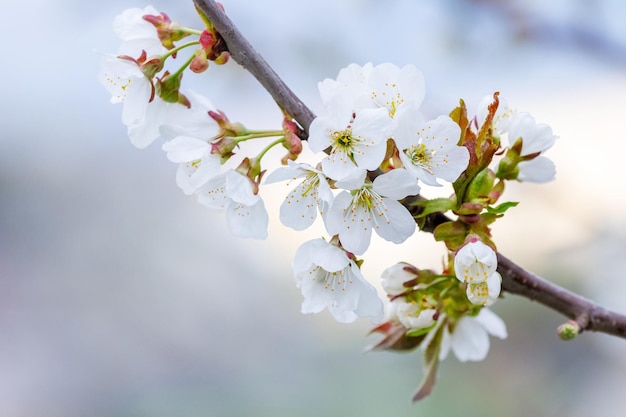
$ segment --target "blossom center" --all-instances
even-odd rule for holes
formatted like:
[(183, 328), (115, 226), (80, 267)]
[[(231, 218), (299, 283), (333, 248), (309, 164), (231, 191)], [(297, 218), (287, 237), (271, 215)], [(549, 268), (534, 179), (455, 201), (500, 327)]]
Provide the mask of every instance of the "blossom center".
[(311, 270), (310, 273), (313, 277), (313, 281), (316, 281), (324, 285), (324, 290), (330, 290), (330, 292), (335, 292), (336, 289), (340, 289), (342, 291), (346, 290), (347, 285), (352, 284), (352, 281), (350, 277), (346, 275), (345, 270), (341, 270), (333, 272), (326, 271), (319, 266), (317, 266)]
[(469, 283), (486, 281), (489, 276), (489, 273), (487, 265), (475, 258), (474, 262), (473, 262), (464, 269), (463, 273), (463, 277), (464, 281)]
[(360, 141), (360, 138), (357, 136), (353, 136), (351, 127), (344, 130), (336, 131), (331, 133), (331, 141), (332, 153), (341, 153), (346, 155), (352, 162), (356, 164), (354, 157), (354, 153), (355, 149)]
[(310, 172), (306, 177), (304, 181), (302, 182), (301, 187), (302, 192), (301, 195), (303, 197), (307, 197), (312, 190), (316, 196), (317, 194), (317, 189), (319, 185), (319, 177), (316, 173)]
[(395, 83), (390, 83), (386, 82), (385, 86), (387, 90), (380, 91), (380, 95), (378, 91), (372, 91), (371, 98), (377, 104), (388, 109), (390, 118), (394, 118), (397, 108), (406, 101), (398, 90), (398, 85)]
[(110, 76), (107, 72), (104, 76), (105, 80), (113, 86), (113, 87), (119, 93), (115, 97), (116, 101), (123, 102), (126, 97), (127, 90), (131, 83), (131, 78), (123, 78), (116, 75)]
[(427, 148), (425, 144), (421, 143), (423, 144), (412, 145), (407, 149), (404, 152), (414, 166), (420, 167), (431, 173), (432, 168), (433, 164), (434, 151)]
[(380, 219), (384, 219), (387, 224), (391, 223), (387, 217), (387, 208), (383, 201), (382, 197), (366, 186), (356, 192), (350, 204), (344, 212), (344, 222), (347, 228), (355, 226), (360, 227), (366, 230), (373, 224), (377, 230), (379, 227)]

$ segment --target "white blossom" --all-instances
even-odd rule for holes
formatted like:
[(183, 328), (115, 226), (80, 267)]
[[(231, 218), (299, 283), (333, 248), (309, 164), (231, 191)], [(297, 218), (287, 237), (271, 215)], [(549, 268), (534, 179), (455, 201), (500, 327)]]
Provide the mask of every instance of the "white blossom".
[(118, 50), (118, 55), (126, 55), (137, 58), (144, 50), (148, 56), (163, 54), (166, 50), (159, 39), (156, 27), (142, 18), (146, 15), (161, 15), (153, 6), (148, 6), (143, 9), (135, 8), (130, 8), (125, 10), (113, 20), (113, 31), (118, 35), (122, 42)]
[(327, 181), (326, 177), (321, 171), (303, 163), (299, 164), (292, 161), (288, 161), (288, 166), (277, 169), (268, 176), (265, 181), (266, 184), (272, 183), (289, 179), (294, 181), (299, 178), (304, 178), (297, 186), (290, 191), (281, 205), (280, 210), (280, 219), (283, 224), (296, 230), (303, 230), (307, 228), (316, 220), (318, 210), (324, 218), (332, 203), (334, 196)]
[(111, 95), (111, 104), (124, 103), (122, 115), (122, 123), (127, 126), (142, 121), (145, 117), (150, 100), (155, 98), (153, 86), (151, 82), (143, 73), (139, 67), (135, 62), (113, 56), (106, 56), (103, 60), (101, 70), (98, 76), (98, 79)]
[(98, 78), (111, 95), (111, 103), (123, 103), (122, 122), (127, 128), (128, 134), (132, 144), (141, 149), (145, 148), (160, 136), (160, 126), (176, 121), (187, 108), (177, 103), (167, 103), (155, 94), (152, 83), (142, 72), (135, 62), (111, 56), (104, 58)]
[(177, 185), (182, 189), (185, 194), (190, 195), (194, 193), (210, 179), (220, 173), (220, 156), (211, 153), (212, 148), (211, 144), (200, 139), (188, 136), (178, 136), (173, 139), (165, 143), (162, 148), (167, 154), (168, 159), (173, 162), (180, 164), (177, 171), (176, 178)]
[(191, 90), (187, 95), (191, 105), (190, 109), (180, 105), (174, 106), (171, 110), (171, 116), (161, 121), (157, 135), (169, 140), (162, 147), (170, 161), (180, 164), (176, 176), (176, 182), (186, 195), (190, 195), (194, 193), (211, 178), (220, 173), (220, 156), (212, 152), (213, 147), (209, 141), (218, 133), (217, 122), (207, 115), (210, 110), (214, 110), (212, 103), (205, 97)]
[(340, 70), (336, 79), (325, 79), (317, 85), (324, 104), (329, 104), (335, 97), (339, 95), (343, 97), (347, 100), (352, 103), (356, 102), (360, 97), (369, 95), (370, 91), (367, 85), (367, 77), (373, 67), (372, 63), (368, 63), (363, 66), (353, 63)]
[(416, 227), (414, 219), (407, 209), (397, 201), (409, 195), (415, 195), (419, 193), (419, 187), (414, 177), (404, 169), (396, 169), (379, 176), (372, 183), (368, 182), (359, 188), (350, 192), (343, 191), (335, 199), (326, 220), (327, 231), (332, 234), (338, 234), (342, 245), (346, 249), (356, 254), (362, 254), (368, 248), (373, 230), (386, 240), (396, 243), (401, 243), (414, 233)]
[(497, 299), (501, 290), (501, 283), (502, 279), (500, 274), (498, 272), (494, 272), (487, 280), (476, 283), (468, 283), (467, 286), (466, 293), (469, 301), (474, 304), (486, 306), (492, 305)]
[(263, 239), (267, 237), (268, 215), (261, 197), (254, 193), (250, 179), (234, 170), (229, 170), (210, 179), (198, 192), (198, 199), (199, 203), (209, 208), (226, 210), (226, 219), (230, 231), (237, 236), (258, 239)]
[(537, 123), (531, 114), (524, 112), (518, 114), (511, 122), (508, 133), (509, 137), (509, 141), (511, 145), (518, 139), (522, 137), (522, 149), (520, 153), (522, 157), (544, 152), (553, 146), (557, 138), (554, 134), (550, 126), (544, 123)]
[(537, 123), (533, 117), (528, 113), (519, 113), (511, 122), (508, 134), (511, 145), (521, 137), (522, 147), (520, 154), (521, 158), (527, 158), (518, 164), (519, 173), (517, 179), (521, 181), (540, 183), (545, 183), (554, 179), (556, 174), (556, 170), (553, 162), (544, 156), (538, 156), (553, 146), (557, 138), (553, 133), (551, 127), (543, 123)]
[[(486, 308), (482, 308), (477, 316), (466, 316), (459, 319), (451, 332), (447, 325), (444, 329), (439, 356), (439, 360), (444, 360), (451, 349), (459, 361), (463, 362), (468, 361), (483, 361), (486, 357), (490, 346), (489, 335), (504, 339), (507, 337), (507, 333), (506, 326), (502, 319), (490, 310)], [(445, 316), (439, 317), (440, 322), (445, 322)], [(422, 346), (427, 346), (426, 340)]]
[(355, 111), (350, 103), (340, 96), (336, 96), (329, 104), (329, 115), (317, 117), (311, 124), (308, 142), (311, 149), (315, 152), (320, 152), (330, 147), (330, 154), (324, 157), (322, 161), (322, 169), (325, 175), (335, 180), (340, 180), (358, 175), (366, 170), (374, 170), (381, 164), (386, 152), (386, 141), (390, 134), (391, 122), (384, 109), (366, 109)]
[(523, 161), (518, 164), (519, 173), (517, 179), (521, 181), (537, 183), (544, 183), (552, 181), (556, 175), (556, 169), (553, 161), (546, 157), (542, 156), (538, 156), (528, 161)]
[(393, 118), (398, 110), (407, 105), (413, 105), (416, 109), (420, 106), (425, 95), (425, 85), (422, 73), (414, 65), (407, 65), (401, 68), (391, 63), (384, 63), (374, 67), (367, 75), (366, 83), (369, 89), (369, 96), (365, 97), (361, 96), (362, 100), (357, 100), (357, 109), (361, 106), (383, 108), (387, 109), (389, 117)]
[(441, 185), (436, 179), (440, 178), (453, 183), (467, 167), (469, 160), (469, 151), (463, 146), (457, 145), (461, 134), (460, 126), (447, 116), (441, 116), (434, 120), (424, 123), (421, 118), (416, 116), (416, 109), (412, 107), (406, 107), (396, 115), (397, 123), (394, 133), (394, 139), (399, 150), (399, 156), (406, 169), (426, 184), (433, 186)]
[(374, 287), (367, 282), (362, 275), (358, 266), (348, 255), (344, 250), (321, 239), (316, 239), (303, 243), (296, 252), (293, 264), (293, 268), (296, 282), (303, 295), (302, 313), (317, 313), (327, 308), (336, 320), (343, 323), (353, 322), (357, 317), (368, 317), (375, 323), (380, 322), (383, 316), (383, 304)]

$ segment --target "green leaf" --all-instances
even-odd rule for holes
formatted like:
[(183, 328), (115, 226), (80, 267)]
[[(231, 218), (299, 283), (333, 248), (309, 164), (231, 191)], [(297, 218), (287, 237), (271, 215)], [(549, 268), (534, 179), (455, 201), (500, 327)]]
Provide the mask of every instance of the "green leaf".
[(456, 205), (454, 201), (449, 198), (435, 198), (437, 199), (423, 200), (416, 203), (415, 202), (415, 206), (423, 207), (423, 211), (416, 217), (420, 218), (436, 212), (445, 212), (454, 209)]
[(500, 215), (504, 214), (509, 208), (515, 207), (520, 203), (518, 202), (506, 202), (494, 207), (486, 207), (487, 212), (491, 214), (495, 214)]
[(427, 334), (430, 331), (435, 327), (436, 323), (432, 323), (434, 324), (430, 326), (425, 328), (410, 330), (406, 332), (406, 336), (411, 337), (415, 337)]

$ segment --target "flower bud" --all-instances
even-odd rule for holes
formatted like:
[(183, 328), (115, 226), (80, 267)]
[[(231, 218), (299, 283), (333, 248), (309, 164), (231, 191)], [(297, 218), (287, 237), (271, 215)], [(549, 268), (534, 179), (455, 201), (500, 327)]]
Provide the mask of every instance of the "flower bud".
[(239, 136), (243, 136), (247, 134), (247, 129), (240, 123), (231, 123), (226, 115), (223, 111), (219, 110), (217, 112), (213, 111), (208, 112), (209, 116), (217, 123), (220, 128), (220, 133), (215, 137), (224, 136), (231, 136), (235, 137)]
[(557, 332), (559, 336), (562, 340), (567, 341), (574, 339), (581, 331), (580, 326), (576, 321), (570, 320), (569, 321), (561, 325), (557, 328)]
[(480, 214), (484, 208), (482, 204), (476, 203), (471, 203), (467, 202), (469, 203), (463, 203), (459, 209), (457, 210), (457, 214), (463, 216)]
[(230, 57), (230, 53), (227, 51), (223, 51), (215, 58), (214, 59), (215, 64), (219, 65), (223, 65), (227, 63)]
[(191, 62), (189, 66), (190, 70), (195, 73), (201, 73), (207, 70), (209, 66), (209, 63), (207, 58), (206, 53), (203, 49), (199, 49), (195, 51), (195, 55)]
[(285, 118), (283, 121), (283, 129), (285, 133), (283, 145), (288, 151), (287, 155), (285, 155), (281, 160), (282, 165), (286, 165), (288, 160), (295, 161), (300, 153), (302, 152), (302, 141), (297, 133), (301, 129), (291, 120)]
[(166, 72), (161, 79), (157, 79), (157, 93), (162, 100), (169, 103), (177, 103), (182, 104), (189, 108), (190, 104), (189, 100), (180, 92), (180, 89), (182, 74), (170, 74)]
[[(501, 159), (497, 170), (496, 176), (499, 178), (509, 180), (516, 180), (519, 174), (519, 170), (518, 166), (521, 159), (519, 152), (521, 150), (514, 146), (508, 150), (504, 158)], [(519, 143), (521, 149), (521, 142), (519, 139), (515, 144)]]
[(415, 302), (408, 303), (401, 301), (394, 301), (398, 304), (396, 311), (399, 320), (408, 330), (415, 330), (427, 328), (431, 326), (435, 323), (435, 319), (437, 312), (437, 310), (433, 308), (424, 308)]
[(487, 168), (479, 172), (471, 181), (466, 193), (466, 200), (469, 201), (479, 200), (486, 198), (494, 187), (494, 183), (496, 178), (494, 172)]
[(408, 263), (400, 262), (384, 270), (381, 276), (382, 278), (381, 284), (383, 288), (389, 295), (396, 296), (406, 292), (407, 288), (404, 284), (407, 282), (414, 281), (417, 276), (418, 270)]
[(175, 48), (173, 43), (190, 35), (182, 29), (180, 25), (171, 22), (171, 19), (164, 13), (160, 13), (160, 15), (144, 15), (143, 19), (153, 25), (157, 30), (158, 37), (164, 47), (169, 50)]
[(455, 255), (454, 262), (454, 266), (456, 277), (461, 281), (470, 284), (476, 284), (486, 281), (496, 272), (497, 264), (497, 257), (495, 251), (489, 246), (480, 241), (477, 237), (470, 235), (467, 240), (467, 243), (460, 247)]
[(258, 194), (259, 189), (259, 185), (261, 178), (266, 171), (261, 171), (260, 159), (255, 158), (249, 159), (251, 158), (246, 157), (235, 170), (249, 179), (253, 188), (253, 192), (255, 195)]

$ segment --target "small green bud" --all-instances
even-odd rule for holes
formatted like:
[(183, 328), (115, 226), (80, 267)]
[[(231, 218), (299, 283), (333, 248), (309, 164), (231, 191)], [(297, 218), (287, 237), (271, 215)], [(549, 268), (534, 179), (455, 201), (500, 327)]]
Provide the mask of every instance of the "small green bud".
[(464, 243), (468, 228), (466, 224), (460, 221), (452, 221), (443, 223), (436, 227), (433, 233), (436, 241), (444, 241), (449, 250), (454, 251)]
[(580, 326), (577, 322), (571, 320), (561, 325), (557, 328), (557, 332), (559, 336), (562, 340), (567, 341), (574, 339), (581, 331)]
[(487, 168), (479, 172), (471, 181), (466, 194), (466, 201), (472, 201), (476, 200), (483, 199), (489, 195), (492, 190), (494, 186), (495, 178), (495, 173)]
[(180, 103), (189, 107), (190, 105), (186, 97), (180, 93), (180, 89), (182, 74), (169, 74), (167, 71), (162, 78), (157, 81), (157, 95), (164, 101), (170, 103)]

